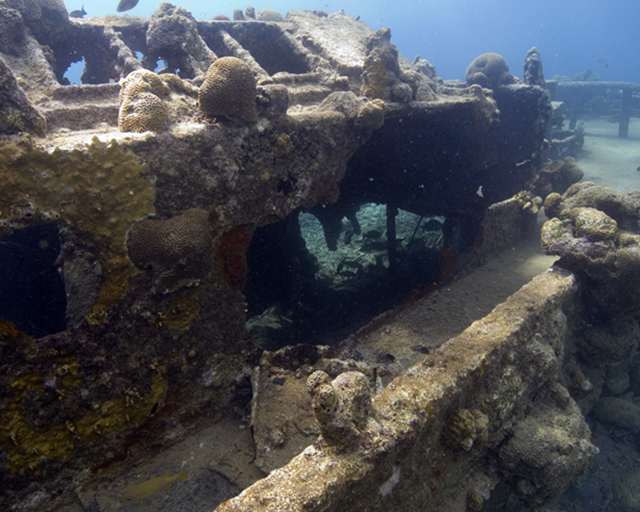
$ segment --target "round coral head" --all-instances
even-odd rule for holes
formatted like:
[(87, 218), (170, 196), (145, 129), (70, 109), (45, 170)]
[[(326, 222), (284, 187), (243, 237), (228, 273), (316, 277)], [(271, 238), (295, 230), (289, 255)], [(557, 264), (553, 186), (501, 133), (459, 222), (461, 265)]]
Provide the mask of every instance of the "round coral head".
[(199, 91), (199, 108), (208, 117), (223, 116), (248, 122), (256, 122), (258, 118), (256, 106), (256, 81), (250, 67), (243, 61), (234, 57), (223, 57), (214, 62), (209, 68), (204, 81)]

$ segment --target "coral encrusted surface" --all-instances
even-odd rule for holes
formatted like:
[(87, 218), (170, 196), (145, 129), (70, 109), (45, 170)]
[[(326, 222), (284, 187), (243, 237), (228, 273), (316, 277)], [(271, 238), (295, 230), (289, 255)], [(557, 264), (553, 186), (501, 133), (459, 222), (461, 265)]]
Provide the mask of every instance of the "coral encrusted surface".
[[(444, 83), (424, 58), (411, 63), (394, 49), (389, 28), (376, 31), (342, 12), (292, 11), (282, 21), (267, 12), (249, 20), (198, 20), (185, 9), (164, 2), (149, 20), (130, 16), (70, 18), (61, 0), (37, 0), (0, 5), (0, 236), (35, 233), (44, 226), (58, 237), (54, 276), (65, 311), (45, 336), (28, 322), (29, 311), (0, 311), (0, 510), (25, 505), (55, 510), (55, 497), (131, 469), (160, 445), (177, 442), (196, 428), (198, 418), (225, 415), (234, 394), (260, 362), (264, 350), (252, 341), (245, 327), (247, 304), (243, 291), (249, 274), (247, 251), (257, 230), (306, 209), (322, 222), (328, 246), (335, 243), (336, 227), (362, 204), (372, 202), (404, 208), (416, 215), (446, 215), (447, 263), (473, 251), (486, 208), (521, 191), (532, 175), (523, 160), (537, 161), (551, 111), (547, 94), (538, 86)], [(70, 63), (85, 62), (79, 83), (71, 84), (66, 72)], [(296, 271), (306, 259), (275, 252)], [(301, 248), (299, 232), (288, 246)], [(42, 237), (41, 250), (52, 245)], [(365, 428), (354, 418), (355, 430)]]

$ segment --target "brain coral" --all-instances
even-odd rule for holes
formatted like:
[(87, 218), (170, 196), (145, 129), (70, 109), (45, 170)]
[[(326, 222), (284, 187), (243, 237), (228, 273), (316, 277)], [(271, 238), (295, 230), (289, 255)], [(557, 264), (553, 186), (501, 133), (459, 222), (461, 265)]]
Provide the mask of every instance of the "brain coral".
[(466, 81), (468, 85), (478, 84), (480, 86), (492, 89), (499, 85), (515, 83), (515, 78), (511, 74), (508, 66), (504, 58), (500, 55), (496, 53), (486, 53), (477, 57), (468, 67), (465, 76)]
[(134, 71), (133, 71), (122, 80), (121, 84), (120, 101), (122, 102), (125, 95), (132, 92), (148, 92), (162, 98), (170, 91), (160, 76), (152, 72), (145, 69), (139, 69)]
[(485, 444), (487, 439), (488, 431), (488, 417), (478, 410), (460, 409), (447, 423), (443, 431), (443, 435), (448, 444), (453, 448), (469, 451), (474, 444)]
[(258, 118), (256, 104), (257, 91), (255, 78), (249, 66), (240, 59), (233, 57), (223, 57), (214, 62), (209, 68), (199, 92), (199, 106), (201, 111), (209, 116), (224, 116), (249, 122), (256, 122)]
[(141, 133), (146, 131), (161, 132), (168, 120), (168, 111), (161, 99), (150, 93), (139, 93), (127, 99), (120, 107), (118, 119), (119, 130), (122, 132), (136, 132)]
[(138, 223), (130, 230), (127, 242), (128, 254), (131, 260), (141, 269), (151, 265), (157, 274), (157, 286), (162, 292), (172, 291), (182, 286), (190, 285), (206, 277), (213, 267), (212, 230), (207, 211), (191, 208), (179, 216), (164, 220), (145, 220)]
[(283, 22), (283, 17), (277, 10), (268, 8), (264, 8), (256, 13), (256, 19), (260, 21)]
[(160, 132), (166, 124), (169, 118), (168, 110), (162, 99), (169, 92), (169, 88), (159, 76), (149, 70), (139, 69), (129, 74), (121, 83), (120, 100), (120, 107), (118, 119), (118, 124), (120, 132), (142, 132), (149, 131)]

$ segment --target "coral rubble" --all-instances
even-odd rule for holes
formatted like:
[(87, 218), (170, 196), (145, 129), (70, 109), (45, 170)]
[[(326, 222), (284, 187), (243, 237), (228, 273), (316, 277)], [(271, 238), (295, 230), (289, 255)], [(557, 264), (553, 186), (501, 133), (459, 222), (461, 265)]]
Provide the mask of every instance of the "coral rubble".
[(640, 237), (637, 224), (639, 203), (636, 193), (624, 194), (608, 187), (598, 186), (590, 181), (573, 185), (561, 196), (554, 192), (545, 199), (545, 213), (550, 219), (544, 226), (542, 232), (542, 247), (549, 254), (559, 255), (567, 265), (577, 267), (592, 280), (591, 295), (598, 307), (610, 314), (620, 318), (640, 312)]

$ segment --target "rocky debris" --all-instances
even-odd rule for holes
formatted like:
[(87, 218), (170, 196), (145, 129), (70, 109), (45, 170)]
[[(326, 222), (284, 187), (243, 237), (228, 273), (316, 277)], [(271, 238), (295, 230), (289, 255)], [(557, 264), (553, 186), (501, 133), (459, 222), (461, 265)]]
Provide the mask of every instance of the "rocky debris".
[(545, 163), (535, 174), (530, 183), (530, 189), (540, 196), (544, 199), (553, 192), (563, 194), (572, 185), (580, 181), (585, 176), (583, 172), (572, 157), (565, 157), (564, 159), (560, 159)]
[(146, 36), (146, 43), (148, 51), (143, 60), (143, 65), (149, 69), (155, 69), (157, 59), (163, 59), (166, 66), (162, 72), (177, 73), (183, 78), (193, 78), (206, 72), (207, 68), (217, 59), (217, 55), (209, 48), (198, 32), (198, 22), (189, 11), (182, 7), (177, 7), (167, 2), (163, 2), (150, 18)]
[(590, 461), (598, 451), (590, 441), (590, 431), (577, 405), (571, 398), (567, 390), (559, 384), (551, 384), (534, 401), (532, 411), (527, 417), (517, 422), (514, 428), (512, 437), (500, 448), (499, 455), (500, 466), (506, 470), (519, 497), (528, 506), (534, 508), (540, 507), (561, 495), (576, 477), (584, 474)]
[(46, 119), (30, 102), (24, 92), (18, 85), (17, 81), (9, 67), (0, 58), (0, 133), (5, 134), (30, 133), (40, 136), (44, 136), (46, 129)]
[(612, 189), (587, 182), (571, 186), (563, 196), (553, 192), (545, 199), (545, 214), (551, 219), (542, 227), (542, 247), (545, 252), (561, 256), (564, 264), (581, 269), (593, 282), (590, 292), (593, 301), (600, 308), (615, 317), (624, 317), (635, 314), (640, 310), (640, 239), (637, 229), (638, 200), (635, 193), (625, 194)]
[(582, 332), (578, 340), (581, 359), (591, 366), (599, 368), (617, 365), (630, 359), (635, 352), (640, 341), (640, 328), (635, 318), (625, 318), (627, 319), (615, 320), (607, 319), (587, 326)]
[(570, 217), (572, 209), (578, 207), (594, 208), (602, 212), (614, 220), (619, 228), (625, 230), (633, 232), (637, 231), (636, 214), (638, 206), (637, 194), (632, 192), (627, 194), (605, 186), (599, 186), (591, 182), (577, 183), (565, 192), (562, 196), (558, 193), (547, 196), (545, 203), (545, 213), (548, 219), (557, 218), (564, 220)]
[(537, 48), (533, 46), (527, 53), (525, 57), (524, 71), (523, 78), (523, 82), (528, 85), (535, 85), (545, 88), (545, 83), (541, 55)]
[(595, 405), (593, 409), (593, 413), (601, 422), (636, 432), (640, 431), (640, 407), (628, 400), (615, 397), (602, 397)]
[(614, 488), (616, 503), (620, 508), (626, 512), (635, 512), (640, 511), (640, 471), (635, 471), (629, 475), (623, 480), (617, 483)]
[(615, 396), (621, 395), (629, 389), (630, 383), (630, 378), (628, 370), (628, 366), (629, 358), (621, 363), (610, 367), (606, 370), (605, 379), (607, 390)]
[(376, 31), (367, 38), (366, 45), (366, 55), (362, 77), (363, 83), (361, 94), (370, 98), (389, 101), (403, 102), (410, 101), (413, 97), (413, 91), (410, 85), (403, 81), (398, 60), (398, 52), (395, 45), (391, 44), (391, 30), (387, 27)]
[(25, 26), (21, 11), (3, 4), (0, 8), (0, 52), (7, 54), (16, 54), (19, 50), (21, 43), (23, 43), (25, 35)]

